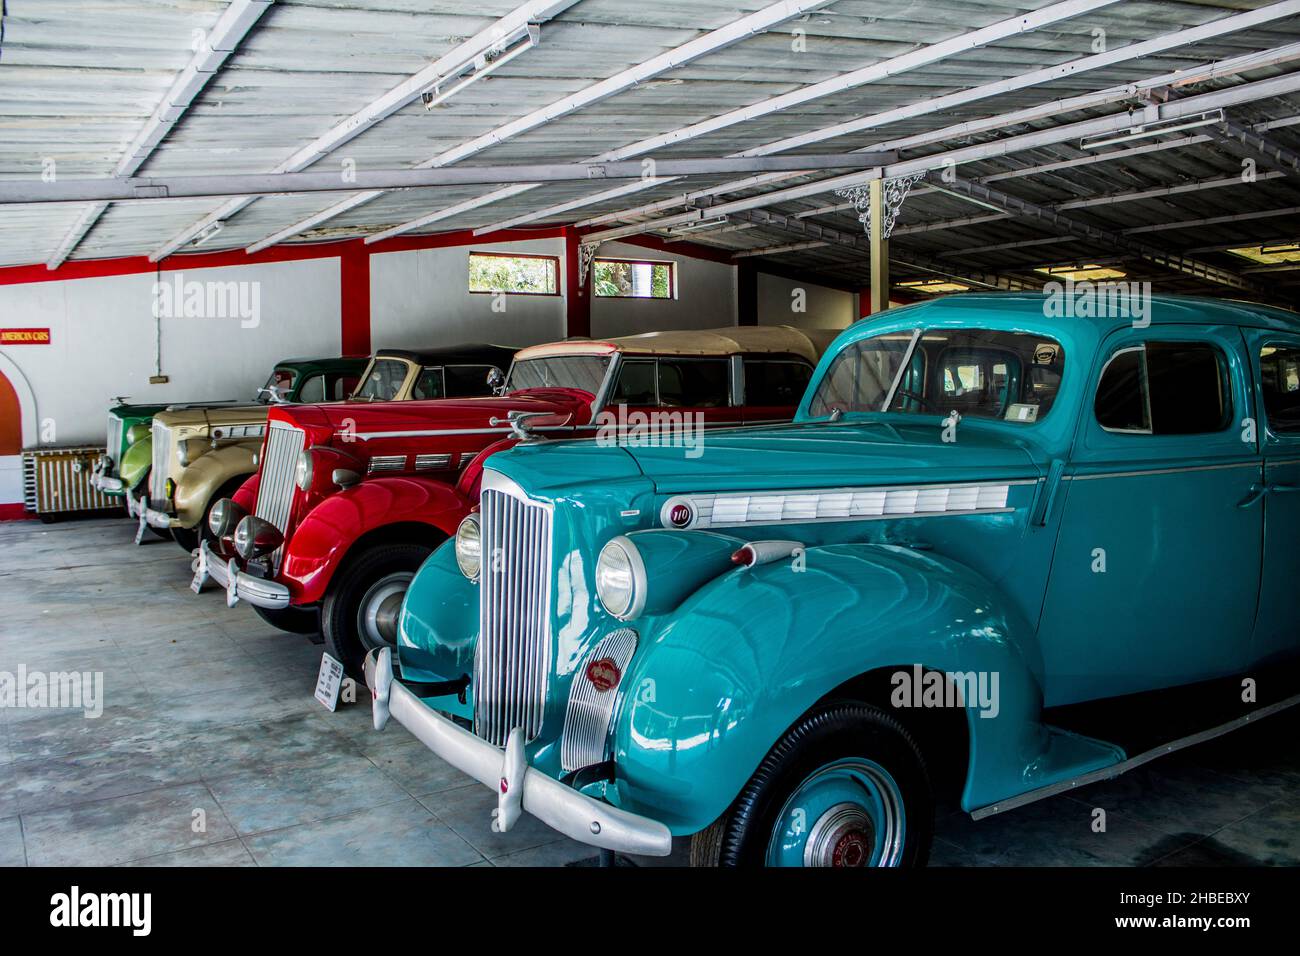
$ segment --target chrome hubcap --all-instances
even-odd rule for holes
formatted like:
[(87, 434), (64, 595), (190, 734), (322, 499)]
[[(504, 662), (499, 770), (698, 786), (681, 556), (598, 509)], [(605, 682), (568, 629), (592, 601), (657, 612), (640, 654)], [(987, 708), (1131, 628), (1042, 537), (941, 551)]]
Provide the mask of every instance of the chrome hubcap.
[(875, 842), (875, 832), (870, 818), (864, 810), (852, 803), (841, 803), (829, 809), (812, 825), (804, 851), (804, 867), (864, 867), (870, 865)]
[(400, 572), (385, 576), (371, 586), (362, 599), (359, 615), (360, 636), (367, 649), (396, 645), (398, 622), (402, 601), (414, 575), (410, 572)]

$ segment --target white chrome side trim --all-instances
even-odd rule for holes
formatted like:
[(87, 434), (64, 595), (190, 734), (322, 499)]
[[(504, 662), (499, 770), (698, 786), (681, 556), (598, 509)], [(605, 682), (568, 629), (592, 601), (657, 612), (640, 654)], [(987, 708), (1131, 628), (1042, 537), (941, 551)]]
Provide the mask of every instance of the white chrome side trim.
[[(826, 489), (788, 490), (747, 493), (723, 493), (673, 496), (660, 509), (660, 522), (663, 527), (682, 530), (763, 525), (800, 524), (839, 521), (886, 520), (917, 517), (981, 514), (1013, 511), (1007, 504), (1011, 486), (1036, 485), (1037, 479), (941, 485), (871, 486)], [(674, 524), (669, 517), (673, 509), (684, 504), (690, 511), (689, 523)]]

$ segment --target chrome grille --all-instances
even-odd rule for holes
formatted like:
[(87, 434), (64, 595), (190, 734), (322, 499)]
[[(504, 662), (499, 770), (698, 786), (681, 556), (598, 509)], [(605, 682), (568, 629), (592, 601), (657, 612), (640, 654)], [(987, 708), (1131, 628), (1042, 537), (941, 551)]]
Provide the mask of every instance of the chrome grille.
[[(637, 644), (637, 632), (629, 628), (620, 628), (603, 638), (590, 653), (573, 679), (566, 714), (561, 751), (562, 766), (565, 771), (577, 770), (604, 761), (609, 726), (619, 690), (618, 682), (626, 671)], [(604, 676), (615, 681), (614, 686), (599, 690), (589, 676), (589, 669), (598, 662), (611, 664), (603, 668)]]
[(550, 599), (551, 555), (551, 513), (547, 506), (501, 490), (484, 488), (481, 499), (482, 567), (480, 589), (480, 632), (475, 661), (475, 733), (498, 746), (504, 746), (512, 728), (520, 727), (529, 741), (541, 731), (551, 659)]
[[(262, 459), (255, 515), (269, 522), (282, 532), (286, 532), (294, 495), (296, 466), (305, 442), (305, 433), (300, 429), (274, 420), (269, 425)], [(272, 567), (278, 570), (282, 547), (271, 554)]]
[(110, 414), (108, 418), (107, 440), (106, 453), (113, 463), (114, 471), (118, 470), (122, 450), (123, 430), (123, 421), (120, 417)]
[(151, 425), (152, 465), (150, 479), (150, 497), (160, 505), (167, 497), (165, 487), (169, 472), (172, 451), (170, 429), (156, 420)]

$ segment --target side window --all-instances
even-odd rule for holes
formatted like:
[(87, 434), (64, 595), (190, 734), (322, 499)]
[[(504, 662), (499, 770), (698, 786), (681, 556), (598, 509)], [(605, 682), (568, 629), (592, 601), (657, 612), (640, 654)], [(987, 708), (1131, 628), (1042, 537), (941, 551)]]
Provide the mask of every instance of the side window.
[(656, 385), (656, 363), (653, 359), (649, 360), (633, 359), (622, 362), (619, 372), (619, 378), (612, 400), (614, 404), (641, 406), (654, 406), (658, 404)]
[(329, 391), (332, 401), (341, 401), (349, 398), (356, 389), (359, 380), (356, 375), (340, 374), (332, 377)]
[(296, 401), (300, 403), (318, 403), (326, 400), (325, 385), (325, 376), (321, 374), (316, 374), (308, 377), (300, 387)]
[(793, 406), (799, 403), (811, 378), (812, 369), (804, 363), (792, 361), (745, 359), (743, 363), (744, 370), (745, 404), (753, 406)]
[(446, 393), (447, 397), (471, 397), (491, 395), (491, 389), (487, 382), (490, 366), (478, 365), (449, 365), (444, 368)]
[(1107, 431), (1160, 435), (1180, 435), (1214, 433), (1228, 428), (1231, 417), (1225, 362), (1219, 350), (1212, 345), (1195, 342), (1148, 342), (1116, 351), (1107, 363), (1098, 386), (1094, 407), (1097, 422)]
[(1300, 434), (1300, 348), (1281, 345), (1264, 345), (1260, 352), (1261, 386), (1269, 429), (1278, 434)]
[(664, 358), (658, 361), (659, 404), (664, 407), (681, 407), (714, 408), (727, 406), (729, 393), (729, 363), (725, 360), (670, 359)]
[(439, 367), (424, 367), (421, 371), (412, 392), (412, 399), (439, 399), (444, 397), (443, 386), (443, 369)]

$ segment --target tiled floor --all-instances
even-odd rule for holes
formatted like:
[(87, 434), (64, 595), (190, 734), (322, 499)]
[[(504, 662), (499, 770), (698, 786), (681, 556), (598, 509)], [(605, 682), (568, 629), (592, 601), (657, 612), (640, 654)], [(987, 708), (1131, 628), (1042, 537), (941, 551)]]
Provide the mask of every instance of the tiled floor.
[[(190, 594), (188, 560), (170, 541), (134, 547), (126, 521), (100, 520), (44, 525), (33, 522), (0, 524), (0, 671), (103, 671), (104, 716), (92, 720), (68, 711), (0, 709), (0, 865), (96, 864), (167, 865), (556, 865), (591, 857), (591, 850), (563, 839), (527, 816), (506, 835), (489, 831), (492, 794), (431, 755), (396, 723), (380, 735), (370, 730), (368, 699), (330, 714), (311, 698), (321, 650), (303, 638), (270, 629), (247, 606), (227, 611), (221, 593)], [(1300, 864), (1300, 714), (1289, 714), (1119, 778), (978, 823), (953, 810), (940, 815), (931, 863), (943, 865)], [(668, 862), (686, 862), (685, 842)]]

